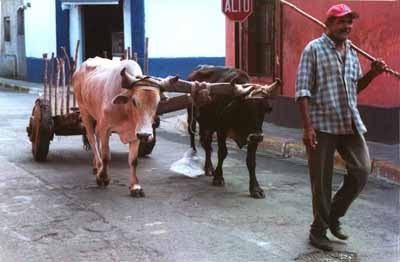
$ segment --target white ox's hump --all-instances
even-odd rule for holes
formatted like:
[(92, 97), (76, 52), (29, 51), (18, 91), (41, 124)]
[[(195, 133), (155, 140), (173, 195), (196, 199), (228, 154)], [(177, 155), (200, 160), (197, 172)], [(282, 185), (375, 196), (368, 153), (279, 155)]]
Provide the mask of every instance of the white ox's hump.
[(127, 72), (131, 74), (132, 75), (142, 75), (142, 71), (140, 67), (135, 61), (131, 60), (121, 60), (123, 61), (116, 60), (112, 60), (99, 57), (94, 57), (96, 58), (90, 58), (85, 61), (82, 65), (88, 71), (100, 71), (98, 70), (105, 71), (103, 70), (110, 71), (115, 71), (119, 72), (123, 69), (126, 68)]

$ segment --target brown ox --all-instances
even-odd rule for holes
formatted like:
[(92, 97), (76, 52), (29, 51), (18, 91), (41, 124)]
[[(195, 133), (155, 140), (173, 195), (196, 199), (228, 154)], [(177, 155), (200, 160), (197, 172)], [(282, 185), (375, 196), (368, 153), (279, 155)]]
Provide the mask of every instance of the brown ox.
[(87, 137), (94, 154), (93, 165), (93, 170), (96, 174), (96, 184), (107, 186), (110, 180), (107, 171), (110, 158), (109, 139), (112, 131), (118, 133), (122, 143), (129, 144), (130, 190), (131, 195), (135, 197), (143, 197), (144, 193), (139, 183), (136, 173), (137, 160), (140, 141), (153, 139), (152, 125), (160, 99), (160, 90), (155, 87), (137, 84), (132, 77), (142, 75), (142, 71), (139, 65), (132, 60), (114, 61), (97, 57), (85, 61), (73, 76), (73, 84), (80, 111), (81, 118), (86, 130)]
[[(212, 83), (217, 82), (231, 82), (237, 89), (231, 87), (231, 92), (239, 94), (235, 96), (223, 94), (217, 87), (210, 91), (211, 99), (210, 103), (192, 108), (188, 108), (188, 130), (190, 135), (191, 147), (196, 150), (194, 135), (197, 121), (199, 123), (200, 133), (200, 141), (205, 151), (205, 162), (204, 169), (206, 175), (213, 176), (213, 185), (220, 186), (224, 186), (223, 167), (223, 162), (227, 155), (227, 151), (226, 142), (227, 138), (232, 138), (237, 144), (241, 148), (247, 144), (247, 155), (246, 162), (249, 173), (249, 189), (251, 197), (256, 198), (264, 198), (265, 194), (263, 190), (259, 185), (255, 172), (256, 162), (256, 152), (258, 145), (263, 139), (262, 125), (264, 120), (264, 115), (271, 110), (268, 101), (274, 88), (279, 85), (279, 80), (272, 84), (264, 86), (250, 83), (250, 78), (244, 71), (233, 68), (214, 66), (202, 66), (190, 74), (188, 79), (192, 81), (204, 81)], [(211, 159), (212, 145), (212, 134), (217, 132), (218, 148), (218, 163), (216, 169), (214, 170)]]

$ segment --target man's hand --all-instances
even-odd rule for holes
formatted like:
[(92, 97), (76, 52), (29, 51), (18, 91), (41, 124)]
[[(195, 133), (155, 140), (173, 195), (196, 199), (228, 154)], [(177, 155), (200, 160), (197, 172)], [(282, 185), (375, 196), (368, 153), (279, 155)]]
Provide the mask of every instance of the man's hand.
[(318, 143), (316, 139), (316, 135), (315, 131), (313, 127), (308, 127), (310, 128), (305, 128), (303, 134), (303, 142), (305, 146), (311, 149), (315, 149)]
[(387, 64), (381, 59), (379, 58), (377, 59), (371, 63), (371, 69), (370, 69), (372, 73), (376, 76), (384, 72), (387, 67)]
[(363, 77), (358, 80), (357, 87), (357, 93), (359, 93), (366, 88), (373, 79), (385, 71), (387, 67), (386, 63), (381, 59), (377, 59), (371, 63), (371, 68)]

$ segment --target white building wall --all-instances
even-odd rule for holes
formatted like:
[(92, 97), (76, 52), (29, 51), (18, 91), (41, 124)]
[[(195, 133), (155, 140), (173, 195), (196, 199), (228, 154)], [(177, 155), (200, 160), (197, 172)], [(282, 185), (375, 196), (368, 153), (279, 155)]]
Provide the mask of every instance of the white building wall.
[(131, 16), (131, 1), (127, 1), (125, 0), (124, 3), (123, 9), (123, 13), (124, 33), (124, 48), (131, 47), (132, 50), (132, 35)]
[(149, 57), (225, 57), (225, 17), (221, 10), (221, 0), (145, 0), (145, 27), (146, 37), (149, 37)]
[(2, 33), (0, 38), (1, 40), (1, 53), (12, 55), (17, 55), (18, 50), (17, 49), (17, 13), (18, 7), (22, 5), (22, 0), (0, 0), (0, 2), (4, 2), (1, 4), (2, 14), (3, 12), (3, 17), (1, 17), (1, 31), (2, 29), (3, 31), (4, 23), (4, 17), (9, 17), (10, 19), (10, 31), (11, 41), (4, 42), (4, 32), (2, 31), (0, 32)]
[[(3, 44), (4, 39), (2, 38), (4, 37), (3, 32), (3, 27), (4, 26), (0, 25), (0, 53), (1, 55), (4, 51), (2, 50), (4, 49)], [(0, 19), (3, 19), (2, 12), (2, 0), (0, 0)], [(1, 23), (3, 23), (2, 21)]]
[(74, 58), (76, 45), (78, 40), (80, 40), (80, 42), (77, 61), (78, 61), (78, 65), (82, 63), (83, 46), (84, 46), (83, 40), (82, 23), (82, 15), (81, 7), (78, 5), (74, 5), (76, 6), (71, 6), (69, 10), (70, 17), (69, 22), (70, 20), (70, 25), (69, 29), (70, 33), (70, 56)]
[(25, 10), (25, 29), (26, 51), (26, 56), (29, 57), (41, 58), (43, 53), (47, 53), (49, 54), (52, 52), (56, 53), (56, 21), (55, 0), (30, 0), (31, 7)]

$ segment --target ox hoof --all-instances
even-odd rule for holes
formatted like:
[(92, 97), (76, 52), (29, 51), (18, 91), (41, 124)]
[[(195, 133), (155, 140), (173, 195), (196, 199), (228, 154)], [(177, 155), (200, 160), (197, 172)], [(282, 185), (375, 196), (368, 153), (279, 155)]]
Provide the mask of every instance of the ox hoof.
[(265, 198), (265, 194), (263, 190), (260, 188), (250, 191), (250, 196), (253, 198), (257, 199), (261, 199)]
[(213, 185), (216, 186), (223, 186), (225, 185), (224, 178), (222, 177), (220, 178), (214, 177), (213, 181)]
[(104, 186), (104, 187), (108, 186), (110, 182), (110, 178), (106, 177), (100, 177), (96, 176), (96, 182), (98, 186)]
[(110, 182), (110, 178), (106, 177), (107, 178), (103, 178), (103, 180), (104, 186), (108, 186)]
[(145, 195), (143, 189), (136, 189), (134, 190), (130, 190), (130, 194), (131, 196), (136, 198), (139, 197), (145, 197)]
[(136, 184), (132, 187), (132, 186), (129, 187), (130, 191), (130, 195), (133, 197), (144, 197), (145, 195), (143, 190), (140, 185)]

